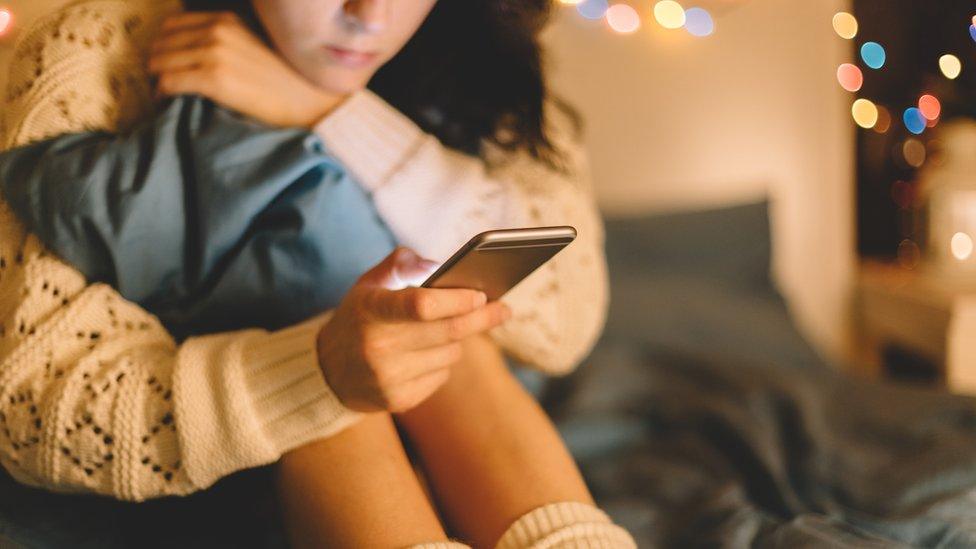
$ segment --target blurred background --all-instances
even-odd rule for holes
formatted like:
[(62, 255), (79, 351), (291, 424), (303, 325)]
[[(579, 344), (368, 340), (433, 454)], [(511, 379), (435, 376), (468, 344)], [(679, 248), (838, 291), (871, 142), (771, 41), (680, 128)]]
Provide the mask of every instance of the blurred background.
[(610, 219), (710, 209), (768, 199), (772, 250), (772, 276), (802, 334), (831, 362), (847, 363), (855, 373), (900, 375), (971, 391), (976, 355), (966, 340), (976, 338), (970, 296), (975, 294), (973, 240), (976, 235), (976, 164), (974, 129), (976, 71), (969, 69), (976, 52), (975, 4), (971, 1), (850, 0), (704, 0), (688, 3), (565, 0), (546, 38), (550, 46), (553, 87), (581, 109), (588, 127), (587, 137), (601, 206)]

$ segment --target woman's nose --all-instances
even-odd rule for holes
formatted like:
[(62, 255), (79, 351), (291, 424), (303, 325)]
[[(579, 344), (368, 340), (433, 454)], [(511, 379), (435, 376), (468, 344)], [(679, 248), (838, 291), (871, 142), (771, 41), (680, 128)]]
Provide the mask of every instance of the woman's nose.
[(389, 12), (389, 0), (347, 0), (343, 6), (343, 11), (347, 20), (358, 29), (365, 32), (378, 32), (384, 30), (387, 24)]

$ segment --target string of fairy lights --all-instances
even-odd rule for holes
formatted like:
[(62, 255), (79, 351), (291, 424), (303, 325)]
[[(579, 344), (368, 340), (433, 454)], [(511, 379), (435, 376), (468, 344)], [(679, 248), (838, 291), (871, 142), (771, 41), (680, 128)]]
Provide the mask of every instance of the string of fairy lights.
[[(676, 0), (661, 0), (652, 4), (649, 10), (657, 24), (665, 29), (672, 30), (683, 29), (696, 38), (710, 36), (715, 30), (714, 16), (709, 10), (703, 7), (693, 7), (685, 8)], [(639, 10), (626, 3), (615, 3), (611, 5), (608, 0), (558, 0), (563, 5), (574, 6), (580, 15), (586, 19), (595, 20), (603, 19), (611, 30), (620, 34), (631, 34), (641, 29), (642, 19)]]
[[(915, 104), (896, 110), (900, 118), (900, 123), (909, 134), (896, 148), (896, 160), (904, 166), (917, 169), (925, 164), (929, 155), (929, 147), (919, 139), (927, 130), (938, 125), (942, 112), (942, 103), (934, 93), (926, 91), (920, 94)], [(860, 92), (865, 80), (865, 71), (882, 71), (888, 61), (886, 50), (882, 44), (872, 41), (864, 41), (856, 51), (865, 70), (852, 63), (844, 63), (839, 66), (836, 73), (837, 81), (844, 90), (853, 93)], [(889, 109), (866, 98), (860, 97), (854, 100), (851, 107), (851, 114), (856, 125), (883, 135), (893, 128), (894, 123), (892, 113)], [(909, 269), (915, 268), (921, 260), (921, 249), (917, 241), (915, 222), (901, 224), (902, 239), (897, 248), (896, 256), (900, 265)], [(901, 212), (911, 214), (918, 206), (918, 181), (897, 180), (891, 185), (890, 196)], [(832, 21), (833, 29), (840, 38), (854, 41), (859, 31), (858, 21), (851, 13), (839, 12), (834, 15)], [(957, 53), (945, 52), (938, 58), (937, 63), (942, 76), (949, 80), (958, 79), (963, 70), (963, 63)], [(951, 255), (961, 262), (968, 259), (974, 251), (974, 241), (968, 233), (958, 232), (951, 238)], [(976, 43), (976, 15), (960, 24), (961, 33), (966, 25), (970, 36)], [(938, 151), (938, 140), (929, 140), (930, 144)]]
[[(924, 93), (917, 99), (917, 104), (907, 107), (900, 113), (901, 121), (908, 132), (915, 135), (920, 135), (938, 124), (942, 108), (940, 100), (930, 93)], [(892, 115), (888, 109), (865, 98), (858, 98), (852, 103), (851, 114), (856, 124), (861, 128), (874, 130), (881, 134), (887, 132), (892, 124)], [(872, 70), (882, 70), (887, 62), (886, 49), (880, 44), (873, 41), (865, 41), (858, 50), (860, 58), (866, 67)], [(851, 63), (842, 63), (837, 70), (837, 79), (842, 88), (853, 93), (860, 91), (863, 85), (865, 76), (861, 68)], [(834, 15), (832, 22), (833, 28), (837, 35), (846, 40), (854, 40), (858, 33), (859, 27), (857, 19), (851, 14), (846, 12), (839, 12)], [(963, 69), (961, 59), (953, 53), (946, 53), (938, 59), (939, 69), (944, 77), (951, 80), (958, 78)], [(976, 15), (967, 23), (971, 37), (976, 41)]]

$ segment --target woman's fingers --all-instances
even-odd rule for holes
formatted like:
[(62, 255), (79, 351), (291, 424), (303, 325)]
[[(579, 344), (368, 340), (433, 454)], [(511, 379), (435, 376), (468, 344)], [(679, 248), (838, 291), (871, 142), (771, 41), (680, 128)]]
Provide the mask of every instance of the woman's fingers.
[(232, 12), (187, 11), (166, 18), (160, 26), (160, 34), (167, 34), (183, 30), (192, 29), (201, 29), (219, 24), (221, 25), (232, 26), (240, 23), (239, 18)]
[(510, 318), (511, 312), (507, 305), (500, 302), (491, 302), (484, 306), (467, 313), (452, 317), (426, 322), (410, 322), (396, 325), (393, 329), (399, 344), (410, 349), (424, 349), (448, 344), (460, 341), (474, 335), (480, 334), (500, 325)]
[(157, 93), (164, 95), (198, 94), (213, 98), (217, 96), (219, 82), (213, 76), (211, 71), (201, 65), (191, 69), (167, 72), (162, 73), (159, 77), (157, 84)]
[(485, 305), (488, 299), (483, 292), (467, 289), (440, 289), (412, 287), (394, 291), (379, 289), (374, 290), (371, 309), (378, 319), (389, 322), (412, 321), (432, 321), (466, 314)]
[(208, 34), (194, 30), (188, 30), (161, 36), (152, 43), (151, 56), (155, 56), (162, 53), (180, 51), (188, 49), (206, 47), (212, 45), (212, 39)]
[(396, 365), (397, 371), (393, 374), (394, 378), (385, 394), (386, 405), (385, 409), (392, 412), (405, 411), (422, 402), (449, 378), (451, 367), (462, 358), (463, 348), (458, 342), (440, 347), (413, 352), (403, 357), (403, 361)]
[(440, 369), (431, 371), (419, 376), (407, 384), (404, 389), (406, 394), (403, 398), (398, 400), (397, 406), (391, 407), (388, 411), (399, 413), (407, 411), (422, 403), (441, 387), (445, 383), (449, 380), (450, 374), (450, 368), (442, 368)]
[(215, 64), (215, 60), (213, 57), (213, 52), (200, 48), (195, 49), (188, 49), (155, 53), (150, 56), (148, 66), (150, 73), (157, 74), (176, 72), (202, 67)]

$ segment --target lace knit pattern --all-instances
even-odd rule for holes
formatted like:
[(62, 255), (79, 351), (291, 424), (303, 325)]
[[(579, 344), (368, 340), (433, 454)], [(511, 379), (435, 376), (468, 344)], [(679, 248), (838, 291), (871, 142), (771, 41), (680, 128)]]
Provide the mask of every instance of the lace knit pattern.
[[(29, 271), (4, 268), (0, 291), (3, 366), (0, 372), (0, 424), (3, 428), (1, 462), (17, 479), (29, 484), (98, 492), (110, 490), (125, 499), (140, 499), (132, 489), (136, 477), (141, 491), (161, 494), (186, 492), (188, 482), (181, 467), (172, 406), (172, 389), (165, 381), (172, 379), (172, 361), (165, 356), (175, 345), (152, 316), (126, 302), (105, 285), (86, 286), (81, 275), (66, 277), (62, 264), (44, 252), (33, 235), (21, 241), (19, 247), (5, 237), (0, 244), (0, 260), (29, 265)], [(0, 224), (10, 227), (12, 214), (3, 207)], [(139, 355), (127, 353), (135, 339), (144, 347)], [(9, 299), (16, 288), (26, 292), (22, 300)], [(85, 322), (71, 321), (77, 313)]]
[[(146, 48), (163, 17), (180, 7), (175, 0), (160, 0), (150, 9), (145, 9), (147, 0), (124, 2), (116, 0), (90, 0), (72, 4), (48, 15), (33, 25), (16, 46), (5, 97), (6, 106), (0, 119), (0, 134), (5, 136), (2, 144), (6, 148), (62, 133), (65, 128), (111, 130), (124, 129), (144, 118), (150, 107), (149, 81), (145, 70)], [(68, 86), (63, 84), (80, 79), (96, 85)]]

